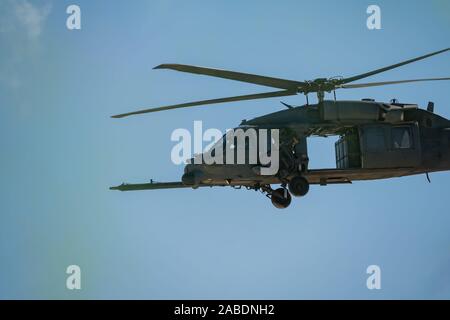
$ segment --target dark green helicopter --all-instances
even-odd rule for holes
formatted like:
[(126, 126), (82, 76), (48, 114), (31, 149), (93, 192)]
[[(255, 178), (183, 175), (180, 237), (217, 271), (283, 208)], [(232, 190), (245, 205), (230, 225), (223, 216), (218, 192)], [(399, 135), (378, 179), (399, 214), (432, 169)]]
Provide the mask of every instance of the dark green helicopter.
[[(238, 128), (279, 129), (279, 169), (275, 175), (261, 175), (261, 164), (193, 164), (186, 164), (181, 182), (130, 184), (123, 184), (109, 189), (124, 191), (179, 188), (193, 188), (219, 186), (244, 187), (250, 190), (259, 190), (268, 197), (277, 208), (287, 208), (291, 202), (291, 194), (298, 197), (304, 196), (308, 193), (310, 184), (322, 185), (348, 183), (359, 180), (371, 180), (422, 174), (433, 172), (450, 170), (450, 121), (434, 113), (434, 104), (430, 101), (426, 110), (420, 108), (415, 104), (398, 103), (395, 99), (388, 103), (365, 99), (358, 101), (336, 101), (335, 90), (370, 87), (414, 82), (450, 80), (450, 78), (437, 78), (365, 83), (352, 83), (355, 81), (436, 55), (450, 50), (449, 48), (348, 78), (321, 78), (310, 81), (296, 81), (230, 71), (178, 64), (161, 64), (154, 69), (167, 69), (234, 80), (281, 89), (273, 92), (223, 98), (186, 103), (143, 110), (117, 115), (112, 118), (120, 118), (132, 115), (210, 104), (305, 94), (307, 101), (306, 105), (295, 107), (283, 103), (287, 109), (242, 122)], [(339, 140), (335, 143), (336, 159), (336, 169), (308, 169), (307, 138), (315, 136), (324, 137), (331, 136), (339, 136)], [(308, 97), (309, 93), (317, 93), (318, 104), (309, 104)], [(325, 92), (334, 93), (334, 100), (324, 100)], [(281, 188), (273, 189), (273, 184), (281, 184)]]

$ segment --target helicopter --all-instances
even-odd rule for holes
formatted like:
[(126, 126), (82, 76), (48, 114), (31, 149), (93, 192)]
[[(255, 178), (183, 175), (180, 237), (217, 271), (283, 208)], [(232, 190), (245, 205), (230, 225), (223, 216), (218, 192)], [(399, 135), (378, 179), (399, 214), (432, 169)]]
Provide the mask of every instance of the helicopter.
[[(153, 69), (165, 69), (232, 80), (275, 88), (280, 90), (270, 92), (199, 101), (147, 109), (112, 116), (112, 118), (123, 118), (128, 116), (212, 104), (305, 94), (306, 104), (299, 106), (293, 106), (283, 103), (286, 109), (260, 116), (250, 120), (243, 120), (237, 128), (275, 129), (279, 130), (279, 145), (273, 151), (279, 152), (279, 167), (276, 173), (269, 175), (261, 175), (261, 169), (265, 167), (262, 163), (222, 164), (187, 163), (180, 182), (155, 182), (136, 184), (122, 184), (109, 189), (124, 191), (225, 186), (259, 191), (269, 198), (274, 206), (281, 209), (289, 207), (293, 197), (303, 197), (309, 192), (310, 185), (349, 184), (355, 181), (383, 179), (421, 174), (425, 174), (430, 183), (428, 173), (450, 170), (450, 121), (434, 112), (434, 102), (429, 102), (426, 109), (420, 108), (417, 104), (401, 103), (394, 99), (387, 103), (365, 98), (360, 101), (346, 101), (336, 100), (336, 90), (372, 87), (417, 82), (450, 80), (450, 77), (418, 79), (365, 83), (353, 83), (359, 80), (449, 51), (450, 47), (402, 62), (351, 77), (320, 78), (310, 81), (296, 81), (239, 72), (179, 64), (160, 64)], [(309, 169), (308, 138), (338, 136), (335, 146), (336, 168), (326, 169)], [(309, 104), (308, 94), (317, 93), (318, 103)], [(325, 100), (325, 93), (334, 93), (334, 100)], [(225, 135), (222, 142), (225, 153), (230, 151), (225, 145)], [(281, 185), (274, 189), (272, 185)]]

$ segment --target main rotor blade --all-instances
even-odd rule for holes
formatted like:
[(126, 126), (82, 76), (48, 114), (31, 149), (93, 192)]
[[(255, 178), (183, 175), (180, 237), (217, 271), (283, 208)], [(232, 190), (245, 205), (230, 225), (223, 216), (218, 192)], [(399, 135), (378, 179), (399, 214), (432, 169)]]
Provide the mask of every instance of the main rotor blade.
[(418, 61), (438, 54), (443, 53), (450, 50), (450, 48), (448, 48), (428, 54), (412, 59), (382, 68), (362, 74), (358, 75), (348, 78), (343, 79), (340, 83), (344, 84), (348, 83), (365, 78), (370, 76), (384, 72), (398, 67)]
[(154, 69), (169, 69), (184, 72), (222, 78), (249, 83), (271, 87), (290, 90), (294, 90), (297, 88), (306, 84), (305, 82), (296, 81), (276, 78), (257, 75), (238, 72), (232, 71), (208, 68), (189, 65), (175, 64), (162, 64), (155, 67)]
[(284, 91), (279, 91), (263, 93), (230, 97), (215, 99), (192, 102), (179, 104), (148, 109), (122, 114), (112, 116), (112, 118), (121, 118), (133, 115), (156, 112), (173, 109), (183, 108), (195, 106), (204, 105), (214, 104), (228, 102), (250, 100), (266, 98), (287, 96), (296, 95), (297, 93), (296, 91), (282, 90)]
[(434, 81), (450, 80), (450, 76), (449, 78), (437, 78), (421, 79), (403, 80), (397, 81), (377, 82), (370, 83), (352, 84), (344, 84), (337, 87), (339, 88), (344, 88), (348, 89), (355, 88), (359, 88), (372, 87), (388, 85), (417, 82)]

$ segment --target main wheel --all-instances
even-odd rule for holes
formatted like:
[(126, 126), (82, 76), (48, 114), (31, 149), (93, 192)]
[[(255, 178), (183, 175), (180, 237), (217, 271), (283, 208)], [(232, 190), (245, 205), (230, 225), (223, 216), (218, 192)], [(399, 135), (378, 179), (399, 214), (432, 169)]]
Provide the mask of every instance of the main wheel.
[(271, 195), (271, 201), (273, 205), (277, 208), (282, 209), (287, 208), (290, 204), (292, 199), (290, 194), (287, 189), (281, 188), (274, 190)]
[(290, 193), (293, 195), (297, 197), (305, 196), (308, 193), (309, 189), (309, 183), (305, 178), (300, 176), (295, 176), (297, 177), (292, 178), (288, 185)]

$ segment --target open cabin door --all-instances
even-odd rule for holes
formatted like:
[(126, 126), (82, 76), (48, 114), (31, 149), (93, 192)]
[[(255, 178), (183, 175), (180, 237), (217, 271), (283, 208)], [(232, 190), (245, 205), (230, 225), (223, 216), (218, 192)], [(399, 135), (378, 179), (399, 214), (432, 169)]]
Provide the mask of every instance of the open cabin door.
[(356, 169), (361, 168), (361, 154), (359, 136), (358, 130), (359, 129), (355, 128), (342, 135), (339, 139), (335, 144), (336, 158), (336, 169)]

